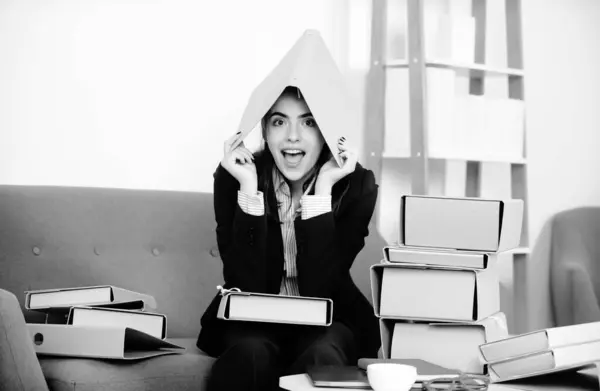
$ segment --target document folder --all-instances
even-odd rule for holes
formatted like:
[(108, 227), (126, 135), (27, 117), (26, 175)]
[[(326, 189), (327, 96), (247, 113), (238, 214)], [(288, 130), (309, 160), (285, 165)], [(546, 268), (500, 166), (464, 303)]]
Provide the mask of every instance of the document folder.
[(90, 358), (126, 360), (143, 359), (162, 355), (183, 353), (185, 348), (157, 338), (135, 329), (124, 327), (104, 327), (82, 326), (47, 324), (35, 324), (29, 323), (28, 327), (36, 353), (40, 355), (45, 355)]
[(148, 309), (153, 310), (157, 308), (156, 300), (153, 296), (109, 285), (101, 285), (97, 286), (74, 287), (53, 289), (35, 290), (25, 291), (25, 308), (29, 310), (36, 310), (41, 311), (59, 308), (69, 308), (75, 305), (117, 305), (120, 303), (127, 303), (142, 300), (144, 303), (144, 309)]
[(295, 296), (229, 291), (221, 299), (217, 315), (219, 319), (230, 320), (275, 323), (282, 323), (306, 325), (329, 326), (332, 321), (333, 303), (331, 299)]

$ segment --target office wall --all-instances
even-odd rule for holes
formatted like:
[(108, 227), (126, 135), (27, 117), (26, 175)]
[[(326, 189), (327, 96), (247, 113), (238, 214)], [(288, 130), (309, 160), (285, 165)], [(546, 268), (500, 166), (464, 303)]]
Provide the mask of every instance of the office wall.
[[(0, 3), (0, 122), (0, 184), (28, 184), (119, 187), (199, 191), (211, 191), (211, 173), (221, 156), (222, 140), (234, 131), (250, 93), (305, 28), (319, 28), (349, 81), (352, 93), (361, 97), (368, 52), (369, 1), (276, 0), (203, 2), (187, 0), (36, 0), (28, 1), (6, 0)], [(600, 2), (593, 0), (523, 0), (530, 197), (530, 235), (533, 244), (546, 220), (557, 211), (581, 204), (600, 204), (600, 182), (598, 178), (600, 133), (600, 50), (596, 40), (600, 35)], [(393, 218), (386, 221), (385, 237), (393, 241)], [(364, 135), (351, 135), (360, 150)]]
[(530, 210), (532, 239), (536, 238), (548, 218), (558, 211), (581, 205), (600, 205), (600, 109), (600, 45), (596, 44), (600, 36), (600, 2), (593, 0), (528, 0), (522, 3), (525, 22), (524, 42), (527, 76), (525, 85), (528, 107), (527, 125), (528, 131), (529, 176), (531, 205)]
[(525, 66), (527, 70), (526, 91), (528, 102), (528, 137), (530, 200), (530, 228), (533, 250), (528, 270), (529, 274), (528, 294), (535, 306), (530, 308), (530, 330), (551, 326), (552, 317), (548, 299), (543, 288), (548, 285), (548, 272), (539, 268), (550, 255), (549, 246), (550, 241), (549, 220), (556, 212), (583, 205), (600, 205), (600, 109), (600, 46), (596, 43), (600, 35), (600, 2), (594, 0), (556, 1), (528, 0), (523, 3), (525, 23)]
[[(222, 155), (223, 140), (235, 132), (250, 93), (275, 65), (306, 28), (319, 29), (336, 59), (340, 58), (339, 18), (333, 11), (339, 1), (323, 2), (319, 0), (210, 1), (180, 0), (3, 0), (0, 6), (0, 184), (91, 186), (200, 191), (212, 191), (212, 174)], [(257, 145), (257, 138), (253, 137), (249, 145)]]

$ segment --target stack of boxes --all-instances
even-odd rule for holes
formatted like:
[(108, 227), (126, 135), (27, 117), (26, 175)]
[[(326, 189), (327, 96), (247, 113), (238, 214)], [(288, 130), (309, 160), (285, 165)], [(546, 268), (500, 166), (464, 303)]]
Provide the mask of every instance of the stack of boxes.
[(496, 268), (498, 256), (519, 246), (524, 203), (520, 200), (501, 200), (461, 197), (401, 196), (399, 244), (383, 248), (384, 260), (370, 268), (374, 310), (380, 321), (383, 358), (420, 359), (448, 368), (474, 374), (485, 374), (487, 369), (480, 358), (479, 345), (508, 337), (506, 317), (500, 309), (500, 289), (498, 272)]

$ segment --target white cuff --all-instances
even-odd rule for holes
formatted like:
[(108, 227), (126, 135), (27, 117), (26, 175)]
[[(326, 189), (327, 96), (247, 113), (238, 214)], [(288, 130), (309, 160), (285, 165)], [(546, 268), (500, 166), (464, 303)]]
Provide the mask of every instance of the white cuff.
[(301, 216), (303, 220), (309, 219), (331, 211), (332, 210), (331, 203), (331, 195), (306, 195), (301, 198)]
[(238, 189), (238, 203), (241, 209), (247, 214), (255, 216), (260, 216), (264, 215), (265, 211), (264, 202), (264, 198), (263, 194), (260, 190), (254, 195), (250, 195)]

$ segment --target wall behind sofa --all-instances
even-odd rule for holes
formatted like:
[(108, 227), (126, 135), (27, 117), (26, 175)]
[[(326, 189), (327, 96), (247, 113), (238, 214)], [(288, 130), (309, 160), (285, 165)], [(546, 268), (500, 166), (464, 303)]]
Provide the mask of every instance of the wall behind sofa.
[(600, 44), (600, 2), (596, 0), (525, 0), (523, 10), (526, 25), (524, 33), (525, 65), (527, 69), (526, 90), (528, 105), (528, 140), (532, 239), (536, 238), (547, 220), (556, 212), (581, 205), (600, 205), (600, 109)]
[(95, 186), (175, 190), (212, 191), (212, 174), (222, 155), (223, 141), (235, 132), (250, 93), (287, 51), (306, 28), (319, 29), (336, 59), (340, 61), (340, 18), (334, 11), (340, 1), (303, 0), (223, 1), (168, 0), (5, 0), (0, 3), (0, 170), (0, 183), (78, 186)]
[[(174, 190), (211, 191), (213, 171), (222, 154), (222, 140), (234, 131), (251, 90), (263, 78), (305, 28), (318, 28), (350, 81), (356, 97), (361, 95), (368, 52), (369, 0), (263, 0), (259, 1), (233, 0), (210, 2), (186, 0), (3, 0), (0, 9), (0, 183), (141, 188)], [(596, 0), (523, 0), (530, 187), (530, 234), (533, 244), (547, 218), (561, 209), (584, 204), (600, 204), (600, 153), (600, 109), (600, 47), (596, 41), (600, 34), (600, 3)], [(351, 135), (360, 149), (362, 135)]]

